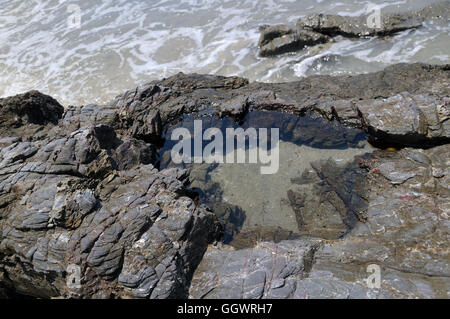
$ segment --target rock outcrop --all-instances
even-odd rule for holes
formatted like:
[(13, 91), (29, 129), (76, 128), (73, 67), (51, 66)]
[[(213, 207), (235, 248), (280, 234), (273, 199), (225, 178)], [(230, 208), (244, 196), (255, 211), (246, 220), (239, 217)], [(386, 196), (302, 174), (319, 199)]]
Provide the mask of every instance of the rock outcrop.
[[(426, 143), (432, 145), (445, 143), (449, 137), (449, 116), (450, 79), (449, 66), (434, 66), (417, 63), (415, 64), (398, 64), (376, 73), (353, 76), (312, 76), (300, 81), (276, 84), (268, 83), (249, 83), (244, 79), (236, 77), (229, 78), (208, 76), (179, 74), (171, 78), (141, 86), (118, 97), (108, 105), (108, 110), (117, 109), (116, 113), (107, 119), (107, 123), (121, 134), (127, 135), (157, 144), (161, 136), (162, 128), (185, 114), (207, 112), (223, 116), (227, 115), (239, 120), (252, 110), (272, 110), (290, 112), (297, 114), (313, 114), (322, 116), (330, 120), (336, 120), (349, 126), (366, 129), (376, 137), (391, 143), (398, 142), (403, 145), (422, 146)], [(392, 128), (401, 116), (402, 122), (394, 131)]]
[[(448, 238), (449, 184), (449, 117), (450, 75), (448, 66), (410, 65), (401, 64), (390, 67), (381, 72), (350, 77), (313, 76), (298, 82), (278, 84), (249, 83), (243, 78), (181, 74), (128, 91), (107, 105), (69, 106), (65, 110), (53, 99), (35, 91), (0, 101), (0, 297), (23, 295), (34, 297), (121, 298), (248, 297), (448, 297), (449, 285)], [(298, 179), (298, 183), (317, 183), (317, 190), (334, 196), (342, 202), (342, 223), (324, 223), (335, 232), (319, 231), (321, 222), (302, 208), (309, 207), (295, 191), (287, 197), (298, 214), (297, 222), (305, 227), (305, 238), (278, 243), (260, 243), (256, 247), (235, 251), (216, 243), (224, 236), (222, 228), (213, 212), (197, 200), (186, 186), (190, 178), (184, 169), (157, 169), (157, 148), (164, 137), (164, 128), (186, 114), (203, 113), (233, 116), (237, 121), (251, 110), (272, 110), (323, 117), (352, 127), (363, 128), (385, 144), (393, 143), (397, 146), (425, 146), (430, 149), (406, 148), (400, 151), (381, 151), (353, 163), (360, 171), (358, 184), (351, 183), (352, 175), (341, 174), (342, 182), (353, 189), (339, 189), (339, 185), (327, 182), (335, 168), (322, 162), (315, 165), (316, 176)], [(360, 282), (368, 264), (378, 264), (382, 269), (382, 289), (370, 290)]]
[[(196, 204), (185, 190), (186, 172), (175, 169), (160, 171), (153, 167), (157, 155), (154, 146), (132, 137), (118, 135), (111, 127), (100, 122), (108, 122), (108, 108), (86, 106), (79, 109), (69, 108), (63, 117), (46, 127), (45, 134), (35, 135), (35, 124), (23, 126), (22, 136), (2, 136), (0, 156), (0, 269), (3, 295), (18, 294), (43, 298), (59, 297), (106, 298), (116, 297), (153, 298), (186, 297), (190, 276), (200, 260), (207, 245), (220, 235), (220, 227), (215, 217), (206, 207)], [(73, 265), (79, 269), (81, 288), (68, 286), (67, 282)], [(46, 97), (34, 91), (37, 102), (32, 106), (42, 110), (48, 106)], [(22, 106), (29, 102), (26, 94), (9, 99)]]
[(260, 39), (258, 44), (260, 49), (258, 54), (262, 57), (272, 56), (274, 55), (298, 51), (308, 46), (312, 46), (328, 42), (332, 40), (332, 37), (322, 33), (299, 27), (293, 28), (283, 25), (277, 25), (273, 26), (262, 27)]
[(421, 27), (424, 22), (428, 20), (437, 20), (448, 21), (450, 18), (450, 2), (444, 0), (444, 2), (431, 5), (425, 8), (415, 12), (411, 12), (391, 14), (386, 14), (379, 12), (379, 18), (375, 16), (378, 13), (372, 11), (370, 15), (356, 17), (342, 16), (327, 14), (314, 14), (298, 19), (296, 26), (294, 27), (284, 25), (268, 26), (261, 27), (261, 34), (259, 42), (259, 55), (264, 57), (302, 50), (306, 47), (332, 41), (333, 37), (340, 36), (352, 38), (375, 36), (389, 36), (402, 31)]

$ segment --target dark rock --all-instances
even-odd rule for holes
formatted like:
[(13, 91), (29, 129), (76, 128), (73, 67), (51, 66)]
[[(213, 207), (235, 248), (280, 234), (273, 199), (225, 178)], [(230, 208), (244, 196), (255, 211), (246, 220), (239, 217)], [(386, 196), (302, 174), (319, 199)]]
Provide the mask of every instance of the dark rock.
[(381, 24), (380, 28), (368, 26), (367, 21), (367, 17), (363, 16), (359, 17), (347, 17), (334, 15), (318, 14), (314, 14), (300, 19), (297, 22), (297, 27), (303, 28), (309, 30), (333, 37), (339, 35), (347, 37), (377, 36), (386, 35), (391, 35), (404, 30), (421, 27), (421, 20), (410, 18), (403, 18), (401, 14), (399, 14), (392, 16), (383, 14), (381, 17)]
[(237, 96), (229, 101), (224, 103), (220, 105), (220, 116), (223, 116), (228, 115), (234, 117), (240, 118), (244, 115), (245, 115), (248, 110), (249, 106), (249, 100), (247, 96)]
[(368, 191), (365, 181), (366, 169), (360, 166), (358, 159), (343, 166), (331, 160), (311, 163), (313, 170), (305, 170), (301, 176), (292, 179), (293, 183), (299, 185), (287, 192), (286, 202), (292, 209), (295, 215), (300, 235), (326, 239), (336, 239), (342, 237), (353, 229), (358, 221), (365, 222), (364, 213), (368, 204), (366, 200)]
[[(0, 297), (14, 297), (20, 295), (42, 298), (64, 297), (87, 298), (186, 298), (190, 292), (191, 297), (267, 297), (288, 298), (319, 297), (364, 298), (387, 297), (449, 297), (448, 241), (449, 155), (448, 132), (449, 67), (418, 64), (399, 64), (376, 73), (349, 77), (313, 76), (298, 82), (277, 84), (249, 83), (246, 79), (181, 74), (128, 91), (108, 105), (69, 107), (63, 114), (60, 106), (36, 93), (1, 100), (0, 159)], [(278, 229), (265, 229), (260, 234), (241, 233), (241, 251), (226, 245), (208, 246), (221, 238), (223, 231), (218, 219), (187, 187), (190, 177), (188, 171), (176, 168), (156, 169), (156, 140), (161, 139), (165, 129), (187, 114), (220, 113), (222, 107), (237, 114), (248, 107), (248, 111), (269, 110), (321, 117), (358, 128), (364, 128), (386, 142), (393, 141), (401, 145), (427, 146), (428, 149), (405, 148), (399, 151), (379, 151), (357, 159), (348, 167), (338, 167), (326, 162), (316, 163), (312, 173), (292, 177), (296, 182), (286, 200), (299, 214), (300, 238)], [(365, 285), (366, 269), (371, 263), (381, 266), (381, 288), (373, 290)], [(80, 271), (80, 287), (67, 285), (74, 264)], [(235, 218), (242, 223), (244, 215), (231, 213), (229, 207), (224, 207), (222, 215), (226, 221)], [(287, 122), (283, 130), (288, 134), (294, 134), (299, 117)], [(295, 240), (273, 243), (263, 242), (252, 248), (248, 247), (265, 240), (279, 241), (286, 238)], [(198, 173), (198, 181), (207, 181), (206, 174)], [(39, 115), (30, 110), (30, 105), (35, 105)], [(266, 117), (264, 124), (270, 124), (272, 117)], [(398, 107), (402, 117), (391, 110)]]
[(261, 28), (261, 34), (259, 42), (260, 51), (259, 52), (260, 56), (271, 56), (284, 53), (302, 50), (306, 46), (311, 46), (330, 41), (335, 36), (341, 36), (353, 38), (372, 36), (390, 36), (402, 31), (421, 27), (424, 21), (431, 20), (439, 20), (448, 21), (450, 14), (450, 4), (447, 0), (440, 3), (436, 3), (414, 12), (410, 12), (391, 14), (380, 13), (380, 20), (378, 25), (372, 21), (370, 15), (355, 17), (342, 16), (327, 14), (314, 14), (300, 18), (297, 22), (296, 27), (290, 27), (285, 25), (265, 26)]
[(326, 43), (332, 39), (328, 36), (321, 33), (299, 28), (291, 28), (282, 25), (280, 26), (272, 26), (265, 29), (261, 34), (259, 42), (260, 52), (259, 50), (259, 55), (263, 57), (271, 56), (300, 50), (308, 46), (312, 46), (317, 44)]
[(29, 92), (11, 97), (0, 99), (0, 123), (2, 126), (19, 127), (28, 123), (41, 125), (49, 123), (57, 124), (63, 113), (64, 109), (56, 100), (49, 96), (36, 91), (31, 91)]

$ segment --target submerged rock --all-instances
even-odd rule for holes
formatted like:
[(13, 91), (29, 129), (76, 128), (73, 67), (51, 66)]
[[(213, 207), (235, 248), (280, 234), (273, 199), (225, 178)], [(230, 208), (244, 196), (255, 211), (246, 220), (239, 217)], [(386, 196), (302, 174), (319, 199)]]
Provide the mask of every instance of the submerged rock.
[(280, 26), (271, 26), (263, 29), (260, 37), (259, 44), (260, 50), (259, 55), (263, 57), (271, 56), (300, 50), (308, 46), (312, 46), (318, 44), (325, 43), (331, 40), (331, 37), (322, 33), (300, 28), (290, 28), (281, 24)]
[(390, 14), (380, 13), (379, 20), (374, 20), (374, 14), (365, 16), (353, 17), (328, 14), (314, 14), (298, 19), (295, 27), (285, 26), (287, 25), (266, 26), (262, 27), (259, 43), (259, 55), (264, 57), (302, 50), (306, 46), (312, 46), (330, 41), (336, 36), (342, 36), (352, 38), (375, 36), (390, 36), (402, 31), (421, 27), (424, 21), (431, 20), (440, 20), (447, 21), (450, 17), (450, 2), (444, 1), (445, 2), (430, 5), (420, 10), (413, 12)]

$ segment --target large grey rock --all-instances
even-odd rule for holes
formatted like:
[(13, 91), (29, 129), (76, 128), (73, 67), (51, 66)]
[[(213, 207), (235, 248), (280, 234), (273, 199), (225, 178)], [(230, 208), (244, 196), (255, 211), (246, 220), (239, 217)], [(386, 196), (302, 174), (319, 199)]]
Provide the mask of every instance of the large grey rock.
[[(9, 190), (9, 180), (16, 178), (13, 174), (1, 179), (2, 198), (22, 189), (27, 192), (23, 198), (11, 198), (2, 211), (2, 232), (0, 250), (5, 253), (2, 259), (3, 271), (12, 282), (15, 292), (38, 297), (70, 296), (75, 297), (143, 297), (162, 298), (186, 296), (186, 285), (206, 246), (218, 233), (214, 215), (195, 204), (193, 200), (183, 195), (183, 183), (178, 176), (184, 176), (175, 171), (158, 171), (151, 166), (141, 165), (126, 171), (112, 172), (101, 182), (65, 175), (26, 173), (20, 175), (20, 180), (13, 183), (14, 189)], [(153, 285), (142, 293), (141, 288), (146, 278), (136, 282), (133, 290), (128, 278), (141, 270), (140, 264), (135, 264), (137, 259), (145, 259), (157, 272), (152, 278)], [(81, 289), (70, 289), (65, 282), (66, 271), (71, 263), (81, 267)], [(46, 276), (52, 276), (55, 281), (45, 281)], [(24, 274), (22, 268), (29, 268)]]
[(300, 19), (297, 22), (297, 27), (299, 27), (326, 35), (333, 36), (340, 35), (348, 37), (376, 36), (379, 35), (391, 35), (395, 33), (409, 29), (420, 27), (424, 18), (406, 17), (403, 14), (391, 15), (382, 14), (379, 27), (368, 23), (368, 17), (364, 16), (356, 17), (347, 17), (334, 15), (320, 14), (314, 14)]
[(290, 28), (281, 24), (280, 26), (271, 26), (264, 29), (261, 34), (259, 42), (260, 52), (259, 50), (259, 55), (263, 57), (301, 50), (307, 46), (311, 46), (327, 42), (332, 39), (327, 35), (317, 32), (300, 28)]
[[(242, 78), (179, 74), (167, 79), (152, 82), (125, 93), (107, 105), (68, 106), (63, 113), (55, 100), (37, 95), (35, 107), (43, 113), (42, 123), (35, 123), (33, 117), (7, 108), (0, 109), (3, 122), (0, 134), (0, 297), (11, 297), (18, 293), (33, 297), (130, 298), (162, 298), (187, 297), (189, 288), (193, 297), (213, 297), (227, 295), (241, 297), (448, 297), (448, 255), (449, 167), (448, 125), (449, 67), (418, 64), (399, 64), (376, 73), (353, 76), (313, 76), (297, 82), (277, 84), (251, 83)], [(328, 163), (316, 163), (313, 176), (293, 177), (301, 188), (305, 180), (319, 195), (304, 198), (297, 188), (286, 196), (298, 216), (297, 222), (304, 231), (304, 238), (278, 244), (262, 243), (253, 248), (233, 252), (228, 246), (211, 247), (202, 259), (208, 245), (216, 242), (222, 234), (222, 227), (211, 210), (194, 200), (192, 192), (186, 189), (188, 172), (178, 169), (155, 169), (157, 144), (166, 126), (188, 114), (201, 113), (240, 117), (253, 110), (271, 110), (318, 116), (358, 128), (364, 128), (386, 143), (432, 147), (426, 150), (407, 148), (397, 152), (387, 151), (358, 159), (345, 172)], [(382, 289), (374, 291), (363, 284), (367, 266), (374, 263), (382, 268)], [(32, 94), (0, 100), (0, 105), (14, 105), (14, 110), (27, 110)], [(81, 289), (67, 284), (73, 264), (80, 269)], [(220, 263), (227, 257), (233, 258), (235, 268), (226, 267), (211, 269), (208, 265)], [(316, 134), (311, 125), (308, 132), (296, 132), (298, 138)], [(318, 207), (323, 214), (318, 219), (312, 212)], [(281, 271), (275, 263), (280, 259), (285, 267)], [(250, 260), (248, 272), (241, 268)], [(242, 235), (245, 242), (252, 234)], [(54, 115), (49, 115), (47, 111), (54, 108)], [(276, 237), (277, 231), (267, 230)]]
[(37, 91), (32, 91), (7, 98), (0, 98), (0, 136), (9, 138), (22, 137), (22, 139), (28, 139), (34, 136), (40, 136), (45, 135), (47, 131), (56, 125), (63, 115), (65, 109), (56, 100), (49, 96)]
[(447, 22), (450, 18), (450, 1), (444, 1), (442, 2), (434, 3), (418, 11), (386, 14), (380, 10), (379, 21), (376, 16), (376, 12), (372, 11), (365, 15), (356, 17), (335, 15), (331, 14), (314, 14), (303, 17), (298, 20), (295, 27), (285, 26), (287, 25), (266, 26), (262, 27), (259, 43), (259, 56), (271, 56), (284, 53), (302, 50), (306, 46), (311, 46), (330, 41), (336, 36), (342, 36), (352, 38), (375, 36), (390, 36), (402, 31), (421, 27), (425, 21), (438, 20)]
[[(32, 134), (37, 124), (23, 123), (22, 131), (29, 134), (29, 142), (16, 137), (2, 136), (3, 145), (0, 151), (0, 252), (1, 296), (20, 294), (42, 298), (61, 297), (101, 298), (122, 297), (159, 298), (186, 297), (188, 282), (207, 245), (220, 235), (219, 226), (213, 214), (190, 198), (185, 190), (186, 174), (179, 170), (158, 171), (152, 164), (156, 162), (156, 151), (153, 145), (129, 136), (118, 135), (107, 123), (112, 119), (109, 111), (83, 107), (80, 111), (70, 108), (59, 122), (59, 126), (46, 126), (46, 134), (38, 138)], [(142, 269), (134, 260), (147, 259), (147, 264), (155, 270), (151, 286), (146, 286), (146, 276), (141, 281), (130, 279)], [(80, 288), (67, 283), (72, 266), (80, 268)], [(19, 99), (16, 104), (28, 103)]]

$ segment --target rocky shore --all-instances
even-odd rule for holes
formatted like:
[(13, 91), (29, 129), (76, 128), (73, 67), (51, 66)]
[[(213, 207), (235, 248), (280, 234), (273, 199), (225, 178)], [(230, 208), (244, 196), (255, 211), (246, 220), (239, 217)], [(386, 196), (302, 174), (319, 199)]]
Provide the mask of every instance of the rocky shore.
[[(337, 298), (413, 298), (450, 298), (449, 212), (450, 104), (450, 69), (448, 65), (398, 64), (376, 73), (353, 76), (312, 76), (297, 82), (276, 84), (250, 83), (244, 78), (191, 74), (180, 74), (127, 91), (106, 105), (62, 106), (53, 98), (35, 91), (0, 100), (0, 297), (77, 298)], [(195, 197), (188, 186), (190, 176), (186, 170), (174, 168), (158, 169), (157, 159), (165, 128), (187, 114), (211, 111), (218, 116), (230, 116), (238, 121), (253, 110), (268, 110), (326, 118), (350, 127), (364, 129), (381, 149), (356, 158), (344, 168), (329, 162), (316, 162), (312, 174), (304, 176), (345, 221), (345, 234), (341, 236), (323, 236), (334, 224), (325, 216), (311, 214), (312, 205), (302, 200), (301, 194), (291, 192), (289, 200), (305, 228), (305, 235), (297, 239), (278, 242), (259, 242), (253, 247), (238, 250), (222, 243), (223, 227), (214, 212)], [(366, 286), (367, 266), (372, 264), (381, 267), (381, 287), (374, 289)], [(78, 288), (67, 284), (69, 265), (79, 266), (81, 280)], [(322, 224), (325, 232), (315, 231)]]
[(392, 36), (399, 32), (407, 30), (420, 28), (425, 22), (440, 21), (449, 21), (450, 17), (450, 1), (445, 1), (441, 3), (433, 4), (415, 12), (410, 12), (391, 14), (386, 14), (379, 12), (379, 21), (374, 21), (374, 11), (370, 15), (353, 17), (325, 14), (314, 14), (298, 19), (295, 26), (282, 25), (266, 26), (261, 26), (261, 34), (259, 42), (259, 55), (263, 57), (272, 56), (285, 53), (298, 51), (308, 47), (333, 41), (335, 37), (340, 36), (348, 38), (355, 38), (375, 36)]

